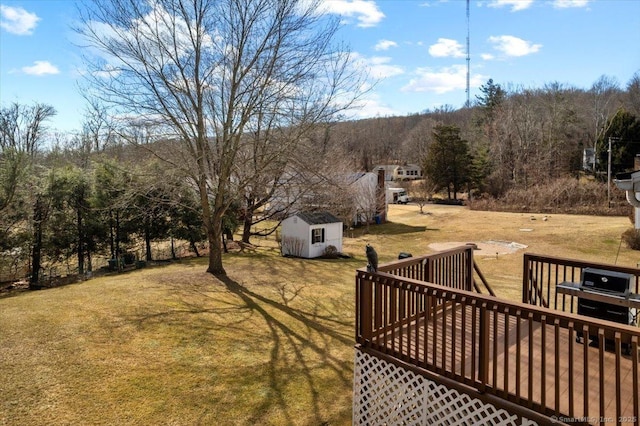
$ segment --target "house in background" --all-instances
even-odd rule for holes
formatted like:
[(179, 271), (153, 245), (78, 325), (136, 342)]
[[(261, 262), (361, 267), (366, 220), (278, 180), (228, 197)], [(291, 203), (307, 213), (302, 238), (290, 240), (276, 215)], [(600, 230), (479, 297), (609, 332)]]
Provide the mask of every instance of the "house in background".
[(415, 164), (405, 164), (403, 165), (380, 165), (375, 167), (374, 171), (384, 170), (385, 174), (385, 181), (398, 181), (411, 180), (422, 179), (423, 177), (422, 171), (421, 167)]
[(355, 174), (350, 177), (351, 183), (355, 213), (352, 224), (357, 225), (371, 223), (385, 223), (388, 210), (388, 206), (386, 200), (384, 178), (385, 174), (380, 170), (376, 172), (363, 172)]
[(306, 258), (315, 258), (323, 255), (328, 246), (334, 246), (339, 254), (342, 250), (343, 225), (342, 221), (330, 213), (326, 212), (299, 212), (287, 218), (282, 222), (281, 241), (281, 249), (282, 255)]
[(414, 180), (422, 178), (422, 171), (420, 166), (413, 164), (406, 164), (408, 165), (399, 166), (394, 170), (394, 174), (393, 176), (394, 180)]
[(289, 213), (315, 211), (327, 211), (342, 219), (345, 224), (352, 225), (357, 225), (365, 223), (382, 223), (386, 222), (387, 208), (385, 199), (384, 170), (374, 172), (361, 172), (336, 175), (324, 181), (306, 182), (299, 181), (294, 177), (283, 183), (274, 193), (267, 207), (268, 211), (280, 211)]

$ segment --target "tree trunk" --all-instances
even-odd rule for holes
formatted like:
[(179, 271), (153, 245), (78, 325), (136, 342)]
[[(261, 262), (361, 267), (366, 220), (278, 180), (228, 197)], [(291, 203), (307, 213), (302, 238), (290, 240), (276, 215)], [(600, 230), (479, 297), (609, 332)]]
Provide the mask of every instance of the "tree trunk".
[(148, 223), (146, 227), (145, 225), (145, 241), (146, 261), (148, 262), (152, 262), (151, 241), (149, 227)]
[(34, 244), (32, 250), (32, 259), (30, 283), (29, 288), (36, 288), (39, 281), (39, 274), (41, 266), (41, 259), (42, 237), (42, 223), (36, 223), (34, 233)]
[(223, 250), (221, 242), (222, 237), (221, 220), (213, 221), (211, 222), (218, 222), (216, 223), (210, 223), (207, 230), (209, 246), (209, 263), (207, 271), (208, 272), (215, 275), (226, 275), (226, 272), (223, 267), (222, 258)]
[(243, 223), (243, 227), (242, 242), (248, 244), (250, 244), (251, 231), (251, 227), (253, 223), (253, 213), (254, 209), (253, 204), (248, 202), (247, 207), (245, 211)]
[(120, 217), (119, 212), (116, 212), (115, 223), (115, 256), (117, 268), (118, 271), (121, 271), (122, 267), (121, 259), (120, 244)]
[(192, 249), (194, 252), (196, 256), (196, 257), (200, 257), (199, 250), (198, 252), (197, 246), (194, 240), (190, 240), (190, 244)]
[(38, 288), (39, 276), (41, 265), (42, 238), (44, 217), (45, 218), (43, 202), (40, 196), (38, 196), (35, 203), (33, 216), (34, 224), (34, 230), (31, 265), (31, 274), (29, 286), (32, 289)]
[(111, 259), (116, 259), (115, 241), (114, 234), (113, 212), (111, 209), (109, 212), (109, 237), (110, 249)]
[(91, 252), (88, 248), (86, 253), (87, 257), (87, 272), (91, 273), (92, 271), (92, 261)]
[(80, 207), (78, 206), (76, 211), (77, 217), (77, 234), (78, 240), (77, 251), (78, 271), (78, 275), (81, 276), (84, 274), (84, 237), (82, 219), (82, 212)]
[[(202, 208), (202, 218), (205, 225), (209, 246), (209, 264), (206, 272), (216, 275), (227, 275), (223, 267), (222, 258), (222, 218), (224, 214), (223, 204), (221, 198), (216, 197), (215, 206), (213, 210), (210, 204), (206, 184), (206, 176), (202, 175), (198, 184), (199, 188), (200, 204)], [(201, 171), (204, 166), (199, 164)]]

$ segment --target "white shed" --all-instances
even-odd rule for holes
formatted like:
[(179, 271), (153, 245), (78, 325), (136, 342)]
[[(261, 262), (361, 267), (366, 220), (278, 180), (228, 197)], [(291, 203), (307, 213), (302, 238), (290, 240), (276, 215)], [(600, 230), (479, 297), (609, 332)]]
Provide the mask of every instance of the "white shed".
[(335, 247), (338, 253), (342, 252), (343, 222), (328, 212), (300, 212), (289, 217), (282, 222), (281, 240), (281, 250), (283, 255), (295, 256), (305, 258), (314, 258), (322, 256), (326, 248), (331, 245)]

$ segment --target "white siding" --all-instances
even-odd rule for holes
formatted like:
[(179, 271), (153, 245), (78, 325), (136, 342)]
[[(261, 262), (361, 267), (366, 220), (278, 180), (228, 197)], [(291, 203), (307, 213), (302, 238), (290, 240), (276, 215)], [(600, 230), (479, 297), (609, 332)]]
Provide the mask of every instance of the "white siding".
[(321, 256), (327, 246), (331, 245), (335, 246), (339, 253), (342, 251), (342, 223), (332, 223), (330, 224), (326, 224), (310, 225), (308, 233), (308, 241), (311, 242), (313, 229), (324, 229), (325, 238), (324, 242), (319, 242), (314, 244), (310, 244), (308, 254), (306, 257), (313, 258)]
[[(309, 252), (310, 236), (309, 225), (300, 218), (294, 215), (286, 219), (282, 222), (282, 239), (289, 238), (294, 238), (302, 240), (303, 246), (300, 255), (303, 257), (308, 257)], [(298, 255), (294, 253), (283, 244), (283, 255)]]

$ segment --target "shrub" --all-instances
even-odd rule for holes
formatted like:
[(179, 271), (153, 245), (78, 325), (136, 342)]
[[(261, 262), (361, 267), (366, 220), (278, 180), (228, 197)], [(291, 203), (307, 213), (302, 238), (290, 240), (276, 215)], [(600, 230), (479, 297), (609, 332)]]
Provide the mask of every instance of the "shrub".
[(526, 189), (520, 188), (513, 188), (509, 190), (499, 199), (485, 197), (468, 202), (471, 209), (478, 210), (510, 211), (517, 212), (558, 213), (608, 215), (627, 215), (631, 206), (626, 202), (623, 191), (618, 190), (614, 187), (611, 193), (612, 197), (611, 206), (608, 205), (606, 184), (593, 181), (578, 180), (574, 178), (562, 178), (556, 180), (533, 186)]
[(640, 230), (633, 228), (626, 230), (622, 235), (622, 238), (630, 249), (635, 250), (640, 250)]
[(324, 249), (322, 257), (332, 259), (334, 259), (338, 257), (339, 253), (336, 247), (332, 245), (329, 245)]

